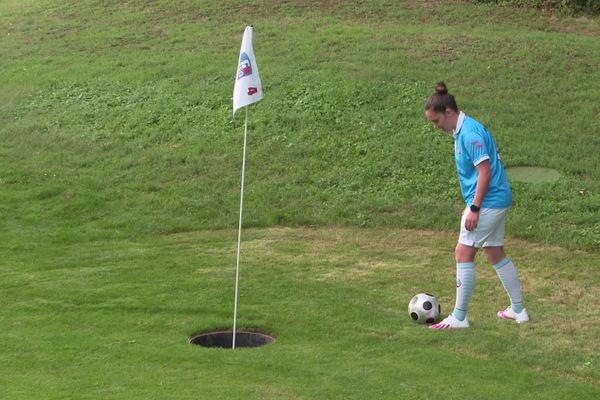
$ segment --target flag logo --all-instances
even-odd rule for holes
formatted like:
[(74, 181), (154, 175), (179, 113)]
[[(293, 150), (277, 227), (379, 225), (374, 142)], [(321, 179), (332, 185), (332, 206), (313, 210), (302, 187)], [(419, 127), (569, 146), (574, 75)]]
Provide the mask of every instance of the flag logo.
[(259, 74), (259, 70), (256, 59), (254, 55), (253, 44), (253, 28), (249, 26), (245, 28), (239, 55), (239, 62), (236, 70), (233, 97), (233, 114), (238, 109), (249, 105), (259, 101), (263, 98), (263, 93), (262, 86)]
[(238, 80), (246, 76), (248, 76), (252, 74), (252, 67), (250, 59), (247, 54), (244, 51), (240, 56), (240, 58), (237, 77)]

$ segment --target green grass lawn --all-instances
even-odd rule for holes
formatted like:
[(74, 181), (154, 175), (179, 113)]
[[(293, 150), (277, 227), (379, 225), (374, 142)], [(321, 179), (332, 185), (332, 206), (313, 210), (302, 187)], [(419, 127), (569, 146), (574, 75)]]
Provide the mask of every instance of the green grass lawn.
[[(497, 319), (495, 312), (506, 305), (505, 293), (491, 266), (480, 260), (478, 283), (470, 311), (471, 329), (458, 332), (437, 332), (412, 323), (405, 308), (413, 294), (427, 289), (438, 296), (446, 313), (450, 311), (454, 296), (453, 234), (388, 229), (308, 228), (247, 229), (244, 239), (238, 326), (265, 330), (277, 337), (275, 343), (255, 349), (222, 350), (189, 345), (186, 339), (195, 332), (231, 326), (236, 230), (219, 230), (146, 237), (134, 240), (103, 240), (83, 247), (79, 244), (42, 246), (24, 254), (16, 252), (3, 261), (1, 358), (0, 393), (6, 399), (81, 399), (104, 398), (145, 399), (384, 398), (388, 399), (471, 398), (499, 399), (527, 397), (532, 399), (595, 398), (600, 394), (597, 307), (600, 256), (578, 252), (574, 256), (560, 247), (541, 247), (524, 241), (511, 240), (509, 244), (524, 279), (524, 291), (533, 321), (523, 326)], [(562, 261), (569, 256), (577, 260), (566, 269)]]
[[(592, 17), (561, 18), (527, 10), (454, 1), (283, 2), (267, 1), (28, 1), (0, 0), (0, 237), (0, 399), (56, 399), (417, 398), (595, 398), (599, 396), (597, 288), (600, 240), (600, 143), (597, 122), (600, 87), (600, 22)], [(509, 251), (521, 274), (532, 323), (523, 327), (497, 320), (494, 313), (507, 305), (502, 287), (482, 258), (467, 332), (435, 333), (411, 323), (405, 308), (416, 292), (433, 291), (449, 313), (454, 299), (453, 247), (462, 204), (453, 165), (451, 137), (434, 131), (423, 115), (423, 104), (440, 78), (446, 81), (462, 109), (488, 126), (497, 140), (505, 166), (551, 167), (561, 174), (556, 183), (532, 184), (512, 182), (515, 201), (508, 225)], [(274, 333), (277, 342), (259, 349), (233, 351), (201, 348), (186, 343), (193, 332), (231, 326), (243, 126), (243, 116), (231, 117), (231, 95), (243, 29), (251, 23), (256, 29), (254, 47), (266, 98), (251, 108), (240, 306), (240, 325)]]
[[(2, 207), (23, 208), (19, 215), (60, 228), (68, 225), (107, 236), (194, 230), (201, 228), (225, 228), (236, 225), (243, 117), (231, 118), (231, 97), (241, 35), (246, 24), (255, 24), (255, 47), (267, 98), (252, 109), (249, 141), (247, 226), (304, 225), (394, 226), (423, 229), (453, 229), (462, 206), (451, 156), (452, 138), (434, 131), (423, 115), (423, 105), (437, 79), (445, 79), (463, 109), (489, 126), (495, 137), (506, 166), (538, 166), (556, 169), (562, 176), (558, 183), (541, 185), (513, 184), (515, 203), (509, 228), (512, 236), (574, 248), (595, 249), (600, 246), (600, 169), (598, 163), (597, 94), (600, 90), (598, 20), (588, 19), (557, 19), (507, 7), (471, 6), (458, 2), (400, 2), (393, 6), (375, 1), (362, 4), (224, 2), (218, 7), (211, 2), (2, 2), (0, 8), (2, 46), (0, 62), (3, 179)], [(4, 212), (10, 223), (14, 213)]]

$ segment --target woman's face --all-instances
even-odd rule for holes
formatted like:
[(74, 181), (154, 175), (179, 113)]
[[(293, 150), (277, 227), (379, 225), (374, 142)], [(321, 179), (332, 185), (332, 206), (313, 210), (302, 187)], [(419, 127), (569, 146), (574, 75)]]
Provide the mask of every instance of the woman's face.
[(456, 113), (451, 110), (447, 109), (444, 113), (437, 113), (432, 110), (425, 110), (426, 117), (433, 123), (434, 128), (443, 130), (448, 133), (452, 133), (455, 128), (456, 124)]

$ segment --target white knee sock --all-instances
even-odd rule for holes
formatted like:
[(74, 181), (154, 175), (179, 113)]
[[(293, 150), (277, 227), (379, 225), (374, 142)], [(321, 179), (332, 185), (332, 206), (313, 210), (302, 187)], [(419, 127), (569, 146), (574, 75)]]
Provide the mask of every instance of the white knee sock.
[(456, 267), (457, 269), (456, 275), (457, 279), (456, 300), (453, 314), (458, 320), (463, 321), (465, 318), (470, 300), (476, 281), (476, 277), (475, 264), (471, 262), (467, 263), (457, 263)]
[(516, 268), (510, 259), (506, 258), (494, 266), (496, 271), (511, 301), (511, 307), (516, 313), (520, 313), (523, 308), (523, 302), (519, 278)]

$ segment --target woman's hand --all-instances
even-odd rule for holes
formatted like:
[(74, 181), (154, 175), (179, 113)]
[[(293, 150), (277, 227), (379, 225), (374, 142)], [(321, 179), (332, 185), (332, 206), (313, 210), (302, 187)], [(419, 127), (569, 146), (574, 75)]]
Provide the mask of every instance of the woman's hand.
[(468, 231), (472, 231), (475, 230), (478, 224), (479, 217), (479, 213), (478, 212), (474, 212), (469, 210), (468, 212), (467, 210), (467, 215), (465, 221), (465, 227)]

